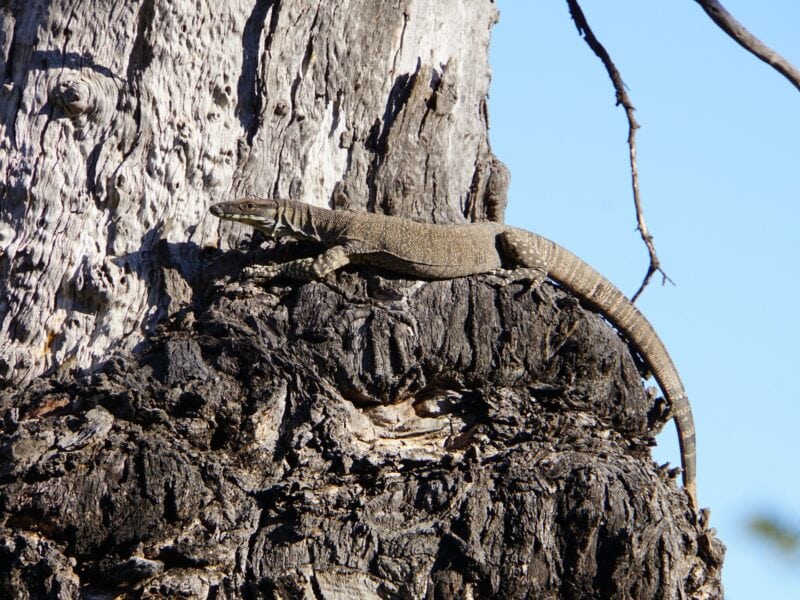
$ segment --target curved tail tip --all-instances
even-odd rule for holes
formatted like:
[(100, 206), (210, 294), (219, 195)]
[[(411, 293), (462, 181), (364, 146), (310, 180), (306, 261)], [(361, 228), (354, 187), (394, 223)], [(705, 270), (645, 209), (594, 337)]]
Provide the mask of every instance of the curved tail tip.
[(685, 483), (685, 490), (689, 497), (691, 506), (693, 510), (697, 513), (699, 509), (699, 506), (697, 501), (696, 484), (693, 480), (692, 482)]

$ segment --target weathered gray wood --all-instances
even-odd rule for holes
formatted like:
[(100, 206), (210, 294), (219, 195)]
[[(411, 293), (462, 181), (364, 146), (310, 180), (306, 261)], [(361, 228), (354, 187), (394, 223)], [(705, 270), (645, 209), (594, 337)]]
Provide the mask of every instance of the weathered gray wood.
[[(485, 115), (489, 75), (487, 48), (496, 10), (491, 2), (354, 1), (344, 2), (170, 2), (159, 0), (120, 3), (108, 0), (77, 6), (65, 0), (34, 0), (2, 7), (0, 74), (6, 74), (0, 90), (0, 261), (0, 376), (18, 384), (59, 367), (88, 367), (104, 359), (111, 350), (131, 350), (162, 318), (191, 302), (200, 246), (219, 242), (218, 222), (205, 213), (210, 202), (242, 194), (274, 194), (319, 204), (371, 209), (440, 220), (502, 215), (504, 168), (489, 153)], [(229, 228), (222, 228), (224, 240), (231, 240)]]
[(519, 286), (495, 287), (487, 279), (417, 282), (353, 268), (311, 285), (279, 283), (264, 289), (236, 282), (239, 267), (255, 260), (314, 252), (312, 248), (279, 247), (267, 257), (243, 228), (229, 227), (206, 215), (209, 203), (245, 193), (287, 196), (317, 204), (373, 210), (437, 221), (502, 219), (508, 173), (489, 150), (486, 131), (487, 47), (497, 8), (490, 1), (211, 2), (32, 0), (0, 3), (0, 373), (7, 384), (0, 396), (0, 595), (23, 598), (134, 597), (292, 598), (447, 598), (720, 597), (721, 543), (689, 517), (686, 498), (665, 471), (653, 466), (647, 449), (664, 418), (656, 401), (646, 396), (626, 345), (605, 323), (547, 284), (533, 293)]

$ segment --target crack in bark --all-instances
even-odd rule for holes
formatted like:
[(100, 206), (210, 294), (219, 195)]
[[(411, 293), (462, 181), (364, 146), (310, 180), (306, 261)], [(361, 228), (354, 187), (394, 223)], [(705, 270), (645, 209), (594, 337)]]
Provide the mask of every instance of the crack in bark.
[(138, 12), (136, 32), (133, 47), (131, 51), (130, 58), (126, 71), (126, 79), (129, 85), (138, 87), (142, 74), (149, 66), (154, 58), (153, 49), (148, 38), (153, 26), (155, 15), (155, 0), (143, 0)]
[[(252, 147), (252, 141), (262, 123), (263, 99), (263, 83), (258, 71), (262, 63), (260, 58), (269, 51), (274, 33), (280, 6), (276, 0), (258, 0), (245, 24), (242, 36), (242, 48), (241, 71), (237, 85), (237, 104), (235, 112), (245, 132), (248, 145)], [(265, 27), (268, 15), (270, 15), (270, 25), (265, 39), (264, 52), (260, 52), (260, 40)]]

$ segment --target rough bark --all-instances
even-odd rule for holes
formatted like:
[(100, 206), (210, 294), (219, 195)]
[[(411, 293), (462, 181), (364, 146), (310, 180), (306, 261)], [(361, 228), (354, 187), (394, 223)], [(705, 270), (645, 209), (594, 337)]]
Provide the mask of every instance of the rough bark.
[[(323, 283), (210, 286), (204, 308), (177, 316), (134, 357), (116, 357), (99, 373), (64, 382), (40, 383), (24, 394), (6, 395), (2, 407), (9, 433), (3, 437), (3, 509), (6, 519), (0, 569), (4, 589), (28, 589), (47, 572), (53, 589), (99, 594), (136, 590), (148, 598), (188, 591), (197, 597), (420, 598), (635, 598), (720, 597), (721, 544), (692, 521), (683, 492), (649, 458), (651, 434), (664, 417), (645, 396), (629, 349), (605, 322), (547, 284), (532, 294), (521, 286), (496, 287), (477, 279), (419, 283), (359, 269)], [(218, 259), (219, 269), (236, 269), (228, 253)]]
[(0, 285), (5, 293), (0, 308), (0, 376), (13, 383), (27, 383), (36, 375), (66, 366), (90, 367), (105, 359), (111, 350), (130, 350), (165, 316), (192, 302), (200, 245), (232, 240), (242, 230), (223, 227), (206, 213), (210, 201), (251, 193), (294, 198), (314, 203), (450, 221), (502, 214), (503, 168), (488, 150), (485, 101), (489, 80), (487, 46), (496, 11), (491, 2), (358, 1), (236, 2), (99, 1), (33, 0), (2, 5), (0, 72), (5, 75), (0, 97), (0, 195)]
[(436, 221), (502, 219), (508, 173), (489, 151), (486, 128), (487, 47), (496, 9), (490, 1), (310, 2), (76, 2), (33, 0), (0, 3), (0, 129), (0, 244), (0, 355), (6, 386), (0, 398), (0, 593), (14, 597), (403, 598), (719, 597), (722, 547), (712, 533), (694, 522), (670, 472), (653, 465), (647, 449), (666, 416), (654, 396), (645, 394), (629, 349), (607, 324), (555, 288), (497, 287), (483, 277), (420, 283), (368, 269), (349, 269), (320, 283), (259, 286), (237, 282), (242, 265), (315, 251), (292, 244), (264, 250), (261, 238), (207, 217), (208, 203), (247, 193), (286, 196), (322, 205), (377, 211)]

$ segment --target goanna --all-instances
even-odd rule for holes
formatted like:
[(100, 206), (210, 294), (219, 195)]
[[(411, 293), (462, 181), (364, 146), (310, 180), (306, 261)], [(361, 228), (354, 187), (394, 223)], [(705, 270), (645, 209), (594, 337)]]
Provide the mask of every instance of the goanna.
[(501, 277), (509, 281), (531, 280), (534, 284), (548, 276), (601, 314), (622, 332), (646, 362), (670, 405), (679, 435), (684, 487), (696, 511), (696, 442), (692, 413), (683, 384), (665, 347), (652, 326), (623, 293), (585, 262), (557, 244), (537, 234), (494, 222), (455, 224), (428, 224), (404, 218), (361, 212), (330, 210), (295, 201), (247, 198), (213, 205), (209, 211), (218, 218), (247, 224), (272, 237), (282, 236), (319, 242), (328, 248), (316, 257), (293, 260), (279, 265), (258, 265), (249, 269), (251, 274), (258, 277), (282, 276), (302, 280), (318, 279), (348, 264), (374, 266), (401, 274), (428, 279), (446, 279), (486, 273)]

